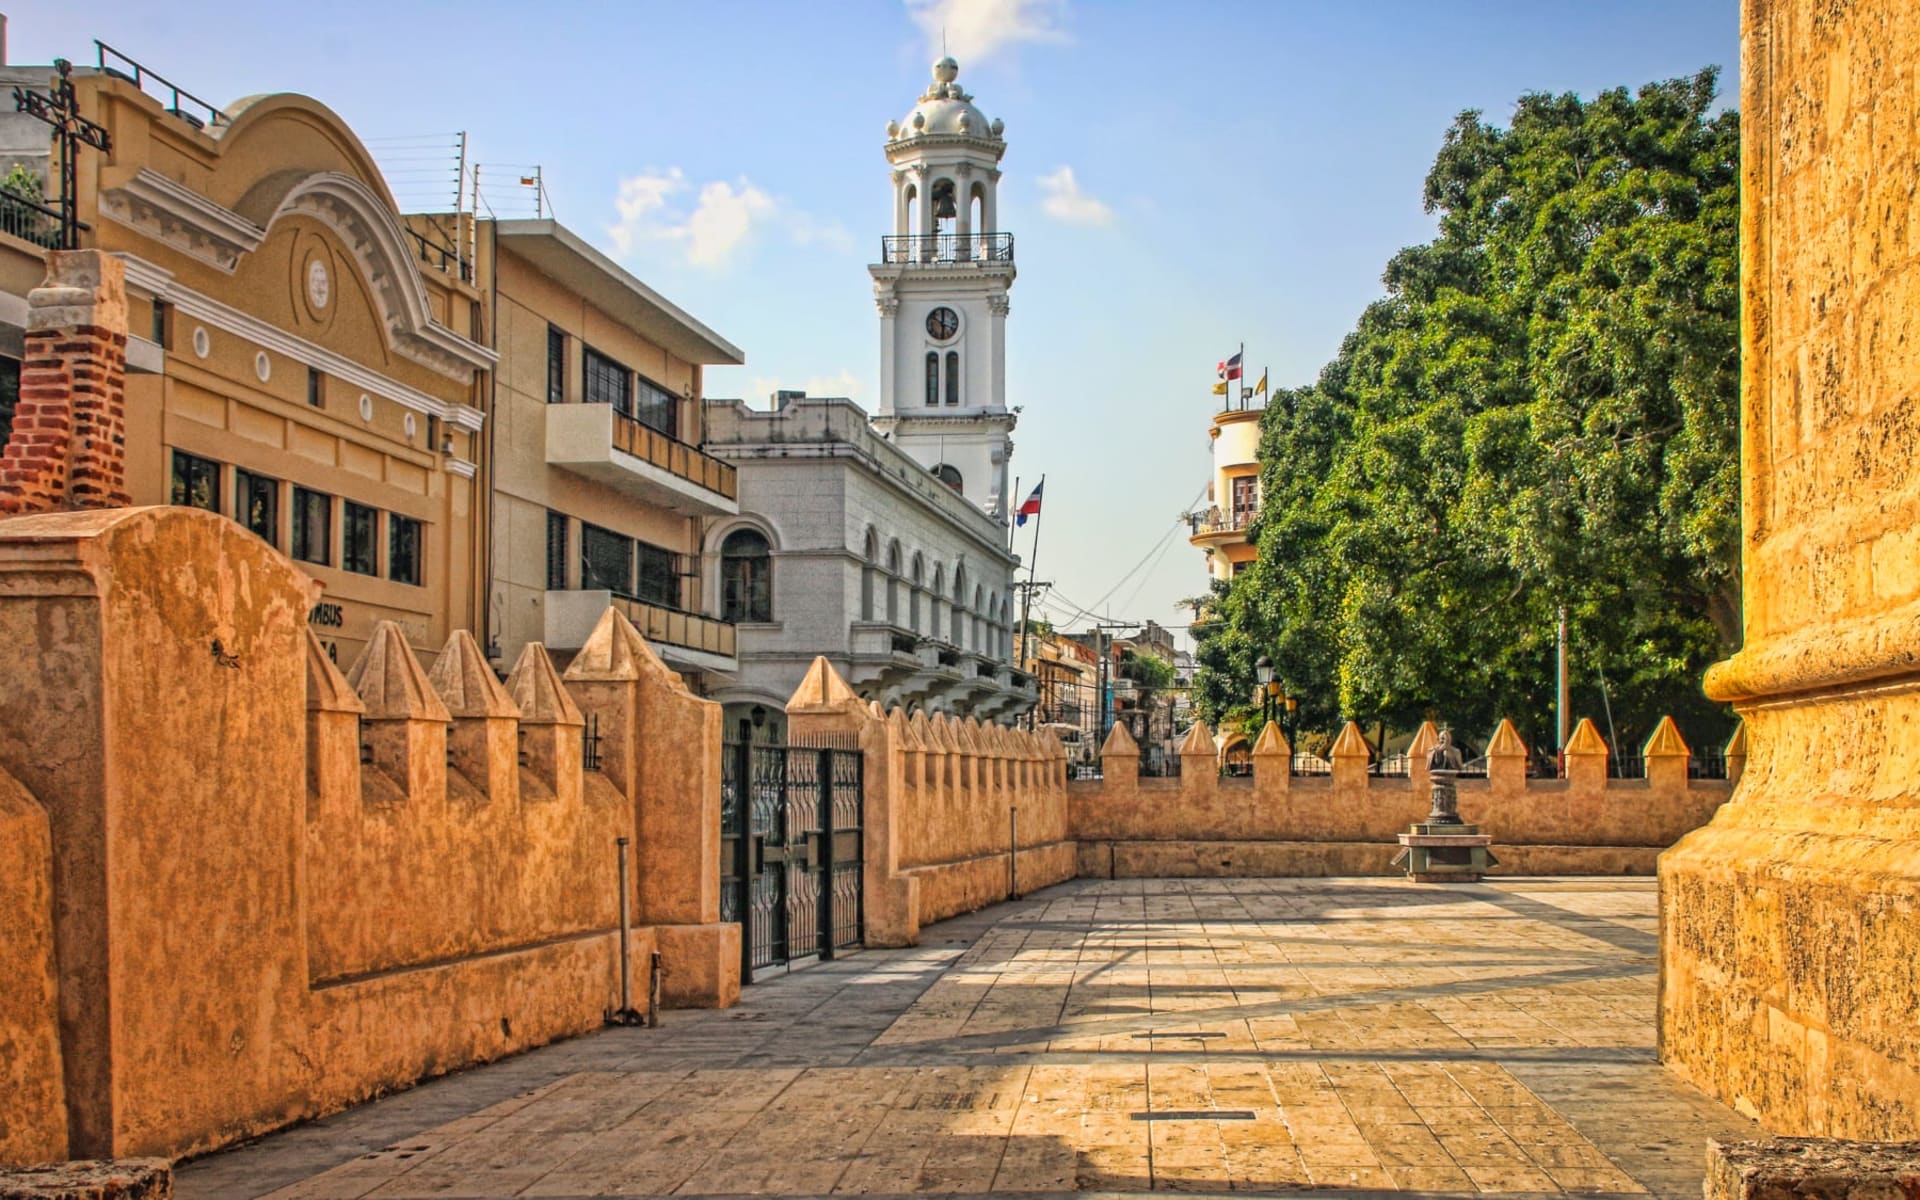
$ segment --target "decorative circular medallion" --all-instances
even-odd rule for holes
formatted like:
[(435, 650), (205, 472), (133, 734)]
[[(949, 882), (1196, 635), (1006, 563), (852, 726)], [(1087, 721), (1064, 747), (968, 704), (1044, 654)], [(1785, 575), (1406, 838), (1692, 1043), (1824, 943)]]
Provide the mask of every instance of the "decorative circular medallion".
[(204, 327), (196, 327), (192, 334), (192, 348), (197, 358), (205, 359), (210, 354), (210, 335)]
[(308, 265), (306, 283), (308, 299), (315, 310), (323, 310), (327, 307), (330, 297), (330, 276), (326, 265), (320, 258), (313, 258)]
[(374, 415), (374, 404), (372, 398), (366, 394), (361, 394), (358, 401), (358, 408), (363, 421), (371, 422)]
[(263, 350), (257, 352), (254, 362), (254, 370), (259, 380), (264, 383), (270, 379), (272, 367), (268, 354)]
[(414, 413), (410, 412), (405, 414), (403, 423), (406, 438), (410, 440), (415, 436), (417, 429), (417, 420)]
[(934, 309), (928, 314), (926, 325), (928, 335), (938, 341), (948, 341), (958, 333), (960, 322), (958, 314), (950, 307), (942, 306)]

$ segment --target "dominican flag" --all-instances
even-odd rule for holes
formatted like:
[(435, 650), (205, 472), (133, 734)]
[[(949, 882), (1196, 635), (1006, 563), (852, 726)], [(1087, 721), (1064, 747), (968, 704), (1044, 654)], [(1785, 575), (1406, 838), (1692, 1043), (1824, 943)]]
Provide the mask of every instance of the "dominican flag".
[(1242, 379), (1242, 353), (1237, 353), (1217, 366), (1218, 379), (1223, 382)]
[(1016, 511), (1016, 526), (1023, 526), (1030, 515), (1036, 517), (1041, 513), (1042, 493), (1045, 484), (1043, 479)]

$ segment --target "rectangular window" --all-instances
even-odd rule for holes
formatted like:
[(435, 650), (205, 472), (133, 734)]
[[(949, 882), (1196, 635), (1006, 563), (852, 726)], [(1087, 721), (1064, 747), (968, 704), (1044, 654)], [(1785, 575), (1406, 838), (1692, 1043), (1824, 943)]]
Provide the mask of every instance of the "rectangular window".
[(309, 367), (307, 374), (307, 402), (310, 406), (318, 408), (323, 407), (323, 379), (322, 374), (317, 368)]
[(421, 521), (398, 514), (388, 514), (389, 540), (388, 563), (388, 575), (393, 581), (416, 586), (421, 584), (423, 530)]
[(216, 512), (221, 511), (220, 484), (220, 464), (175, 449), (172, 456), (172, 475), (170, 503), (180, 506), (190, 506)]
[(623, 365), (586, 347), (583, 351), (583, 397), (585, 402), (611, 404), (617, 413), (631, 415), (631, 397), (632, 373)]
[(345, 570), (364, 575), (377, 575), (378, 533), (378, 513), (375, 509), (350, 501), (344, 501), (342, 565)]
[(151, 340), (164, 349), (168, 347), (169, 310), (170, 306), (163, 301), (155, 300), (152, 305)]
[(547, 404), (557, 404), (565, 402), (565, 380), (566, 334), (550, 324), (547, 335)]
[(293, 488), (292, 530), (292, 556), (297, 560), (323, 565), (331, 564), (331, 528), (332, 496), (298, 487)]
[(581, 589), (586, 590), (609, 590), (623, 594), (632, 594), (632, 570), (633, 542), (629, 538), (582, 522), (581, 530)]
[(278, 506), (279, 484), (277, 480), (240, 469), (235, 470), (235, 520), (271, 545), (278, 547)]
[(547, 516), (546, 568), (546, 587), (550, 590), (567, 590), (567, 551), (568, 517), (563, 513), (548, 511)]
[(638, 587), (635, 593), (637, 597), (650, 603), (673, 608), (680, 607), (679, 556), (668, 550), (643, 542), (637, 542)]
[(678, 397), (643, 377), (638, 376), (631, 415), (641, 423), (669, 437), (678, 439)]

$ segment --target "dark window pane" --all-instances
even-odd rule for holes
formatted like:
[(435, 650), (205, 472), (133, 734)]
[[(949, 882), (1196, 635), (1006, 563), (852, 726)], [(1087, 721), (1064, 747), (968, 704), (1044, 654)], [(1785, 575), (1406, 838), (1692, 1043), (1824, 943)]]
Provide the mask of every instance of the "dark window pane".
[(939, 404), (939, 358), (937, 352), (928, 352), (926, 356), (926, 404), (931, 406)]
[(417, 586), (421, 583), (422, 547), (422, 523), (415, 519), (397, 514), (388, 514), (389, 530), (388, 576), (393, 581)]
[(293, 491), (292, 555), (298, 560), (324, 565), (331, 563), (331, 528), (332, 496), (296, 486)]
[(307, 401), (310, 406), (318, 408), (323, 406), (323, 391), (322, 374), (318, 369), (309, 367), (307, 378)]
[(636, 542), (638, 581), (635, 595), (649, 603), (676, 608), (680, 606), (678, 556), (672, 552), (644, 542)]
[(152, 317), (151, 340), (163, 348), (168, 348), (168, 311), (169, 307), (165, 302), (156, 300), (152, 306)]
[(235, 473), (236, 508), (235, 519), (245, 527), (271, 545), (278, 546), (278, 505), (279, 485), (278, 480), (237, 469)]
[(632, 540), (623, 536), (583, 523), (581, 527), (581, 589), (586, 590), (610, 590), (625, 594), (632, 594)]
[(551, 404), (563, 403), (565, 399), (565, 372), (566, 334), (559, 329), (549, 325), (548, 334), (547, 388), (547, 402)]
[(567, 547), (568, 519), (565, 514), (550, 511), (547, 515), (547, 538), (546, 587), (550, 590), (565, 590), (567, 585)]
[(637, 377), (631, 417), (669, 437), (678, 438), (678, 397), (642, 377)]
[(175, 449), (172, 458), (172, 477), (170, 502), (175, 505), (195, 507), (217, 512), (221, 511), (220, 494), (220, 466), (216, 463)]
[(631, 372), (621, 364), (589, 348), (583, 351), (583, 381), (585, 402), (611, 404), (618, 413), (631, 415)]
[(960, 359), (957, 352), (949, 351), (946, 357), (947, 383), (946, 404), (957, 406), (960, 402)]
[(722, 619), (736, 622), (762, 622), (772, 620), (772, 566), (769, 542), (759, 531), (743, 529), (728, 535), (722, 547)]
[(344, 570), (367, 575), (377, 574), (377, 550), (378, 514), (375, 509), (347, 500), (344, 505), (342, 563)]

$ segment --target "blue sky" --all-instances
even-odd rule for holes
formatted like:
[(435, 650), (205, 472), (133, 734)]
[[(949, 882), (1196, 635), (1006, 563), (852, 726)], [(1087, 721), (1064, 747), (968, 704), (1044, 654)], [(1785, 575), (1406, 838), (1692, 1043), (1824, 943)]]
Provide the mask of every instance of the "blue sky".
[[(1000, 225), (1016, 235), (1019, 270), (1010, 320), (1009, 402), (1024, 406), (1013, 469), (1026, 487), (1048, 475), (1038, 574), (1058, 585), (1045, 610), (1062, 620), (1084, 605), (1181, 625), (1177, 601), (1205, 590), (1201, 555), (1169, 530), (1206, 482), (1212, 365), (1244, 341), (1252, 375), (1269, 366), (1276, 384), (1309, 382), (1380, 287), (1378, 274), (1393, 251), (1433, 235), (1420, 201), (1421, 180), (1454, 114), (1474, 107), (1502, 122), (1523, 91), (1593, 92), (1721, 66), (1723, 104), (1737, 98), (1738, 16), (1734, 0), (1365, 0), (1139, 3), (1068, 0), (849, 0), (562, 4), (336, 2), (295, 6), (177, 0), (163, 5), (64, 0), (11, 14), (10, 61), (91, 60), (97, 37), (216, 104), (261, 91), (303, 91), (332, 106), (368, 141), (415, 139), (407, 154), (464, 128), (500, 215), (531, 214), (530, 194), (509, 181), (539, 163), (555, 214), (745, 350), (748, 366), (711, 372), (708, 394), (760, 398), (777, 386), (877, 403), (878, 331), (866, 268), (891, 217), (883, 129), (913, 106), (944, 33), (978, 106), (1007, 123)], [(396, 191), (422, 206), (443, 190), (426, 175), (406, 175)]]

